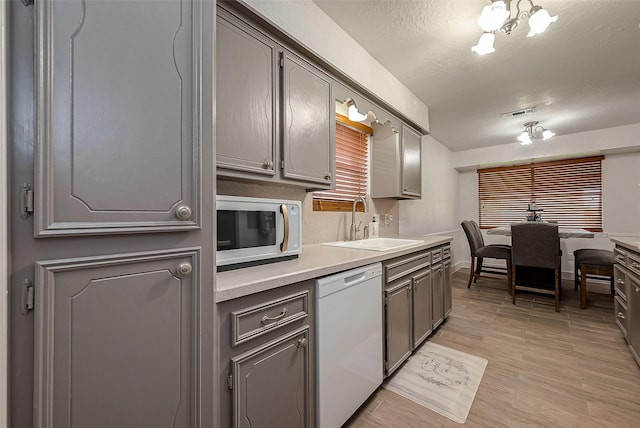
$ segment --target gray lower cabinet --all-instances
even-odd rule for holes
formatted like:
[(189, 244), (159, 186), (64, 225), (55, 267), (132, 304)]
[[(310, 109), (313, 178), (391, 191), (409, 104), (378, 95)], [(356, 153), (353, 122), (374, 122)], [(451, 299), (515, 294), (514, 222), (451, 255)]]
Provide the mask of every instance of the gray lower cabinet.
[(328, 75), (286, 47), (274, 37), (219, 5), (217, 20), (217, 162), (217, 175), (225, 178), (275, 183), (317, 189), (329, 189), (334, 185), (335, 169), (335, 100), (332, 93), (332, 81)]
[(439, 264), (432, 267), (432, 324), (434, 329), (438, 327), (444, 320), (444, 269), (442, 264)]
[(450, 259), (443, 261), (443, 270), (444, 292), (444, 318), (448, 317), (452, 309), (452, 297), (451, 274), (451, 263)]
[(407, 278), (385, 288), (385, 323), (386, 327), (385, 344), (385, 371), (388, 376), (395, 371), (410, 355), (413, 348), (412, 323), (412, 285), (411, 278)]
[(624, 337), (628, 344), (630, 352), (640, 366), (640, 252), (634, 244), (627, 244), (623, 241), (615, 240), (616, 244), (614, 251), (616, 264), (614, 266), (614, 280), (615, 292), (614, 303), (616, 322)]
[(264, 428), (279, 427), (312, 427), (315, 416), (314, 344), (313, 321), (314, 316), (313, 299), (313, 281), (307, 281), (229, 301), (218, 304), (220, 324), (220, 426)]
[(180, 274), (180, 269), (199, 265), (198, 251), (167, 251), (148, 254), (131, 254), (122, 256), (67, 259), (38, 263), (36, 268), (35, 311), (35, 361), (37, 385), (34, 401), (35, 416), (34, 427), (157, 427), (161, 426), (189, 428), (199, 426), (194, 419), (200, 398), (194, 393), (199, 382), (198, 351), (198, 334), (192, 330), (197, 321), (195, 276)]
[(412, 277), (412, 289), (413, 293), (412, 297), (413, 329), (413, 344), (412, 349), (416, 348), (432, 333), (432, 273), (429, 268), (418, 273)]

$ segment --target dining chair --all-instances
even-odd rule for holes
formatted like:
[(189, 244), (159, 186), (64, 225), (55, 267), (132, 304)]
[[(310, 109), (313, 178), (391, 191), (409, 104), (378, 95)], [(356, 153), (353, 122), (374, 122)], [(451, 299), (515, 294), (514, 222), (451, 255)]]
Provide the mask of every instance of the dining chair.
[[(525, 222), (512, 225), (512, 284), (511, 288), (512, 296), (512, 303), (515, 304), (515, 298), (516, 290), (521, 290), (551, 295), (555, 296), (555, 311), (559, 312), (559, 303), (561, 291), (561, 255), (558, 231), (558, 225), (553, 223), (533, 222)], [(518, 273), (518, 267), (536, 268), (553, 270), (553, 284), (542, 284), (527, 280), (526, 276)]]
[[(493, 244), (485, 245), (481, 231), (477, 223), (472, 220), (466, 220), (461, 223), (469, 244), (471, 255), (471, 261), (468, 288), (470, 288), (472, 281), (476, 282), (482, 272), (496, 274), (507, 275), (508, 285), (507, 289), (511, 293), (511, 246), (503, 244)], [(483, 266), (483, 258), (501, 259), (506, 261), (506, 269), (498, 267), (487, 267)]]
[[(581, 309), (587, 309), (587, 294), (611, 297), (615, 295), (614, 286), (614, 267), (615, 261), (613, 251), (601, 249), (595, 249), (587, 248), (585, 249), (579, 249), (574, 251), (574, 289), (580, 288), (580, 305)], [(587, 278), (592, 279), (605, 279), (609, 281), (610, 287), (610, 294), (591, 291), (587, 291)]]

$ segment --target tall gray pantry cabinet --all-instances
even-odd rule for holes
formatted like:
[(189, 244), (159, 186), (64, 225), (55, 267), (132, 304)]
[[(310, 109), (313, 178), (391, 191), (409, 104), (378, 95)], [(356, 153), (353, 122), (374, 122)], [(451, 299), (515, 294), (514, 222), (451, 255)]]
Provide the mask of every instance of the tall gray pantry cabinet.
[(10, 406), (10, 427), (84, 428), (213, 427), (217, 421), (214, 387), (215, 368), (214, 241), (214, 42), (215, 4), (210, 1), (61, 1), (37, 0), (33, 6), (10, 1), (10, 133), (11, 149)]

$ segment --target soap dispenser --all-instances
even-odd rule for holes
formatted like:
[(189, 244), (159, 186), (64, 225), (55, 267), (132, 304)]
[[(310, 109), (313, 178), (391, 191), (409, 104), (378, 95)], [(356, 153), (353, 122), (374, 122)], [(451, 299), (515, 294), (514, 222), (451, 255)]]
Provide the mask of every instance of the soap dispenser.
[(373, 221), (369, 223), (369, 237), (370, 239), (374, 239), (379, 237), (379, 223), (375, 220), (377, 220), (377, 215), (374, 215), (372, 220)]

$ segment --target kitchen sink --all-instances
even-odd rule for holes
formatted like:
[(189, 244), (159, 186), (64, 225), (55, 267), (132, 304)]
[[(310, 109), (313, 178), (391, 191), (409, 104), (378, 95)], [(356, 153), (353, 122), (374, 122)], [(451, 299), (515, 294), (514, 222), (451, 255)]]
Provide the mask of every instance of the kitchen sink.
[(375, 238), (373, 239), (366, 239), (351, 241), (340, 241), (323, 243), (322, 245), (366, 250), (377, 251), (384, 251), (396, 249), (413, 245), (423, 242), (422, 240), (403, 239), (393, 238)]

